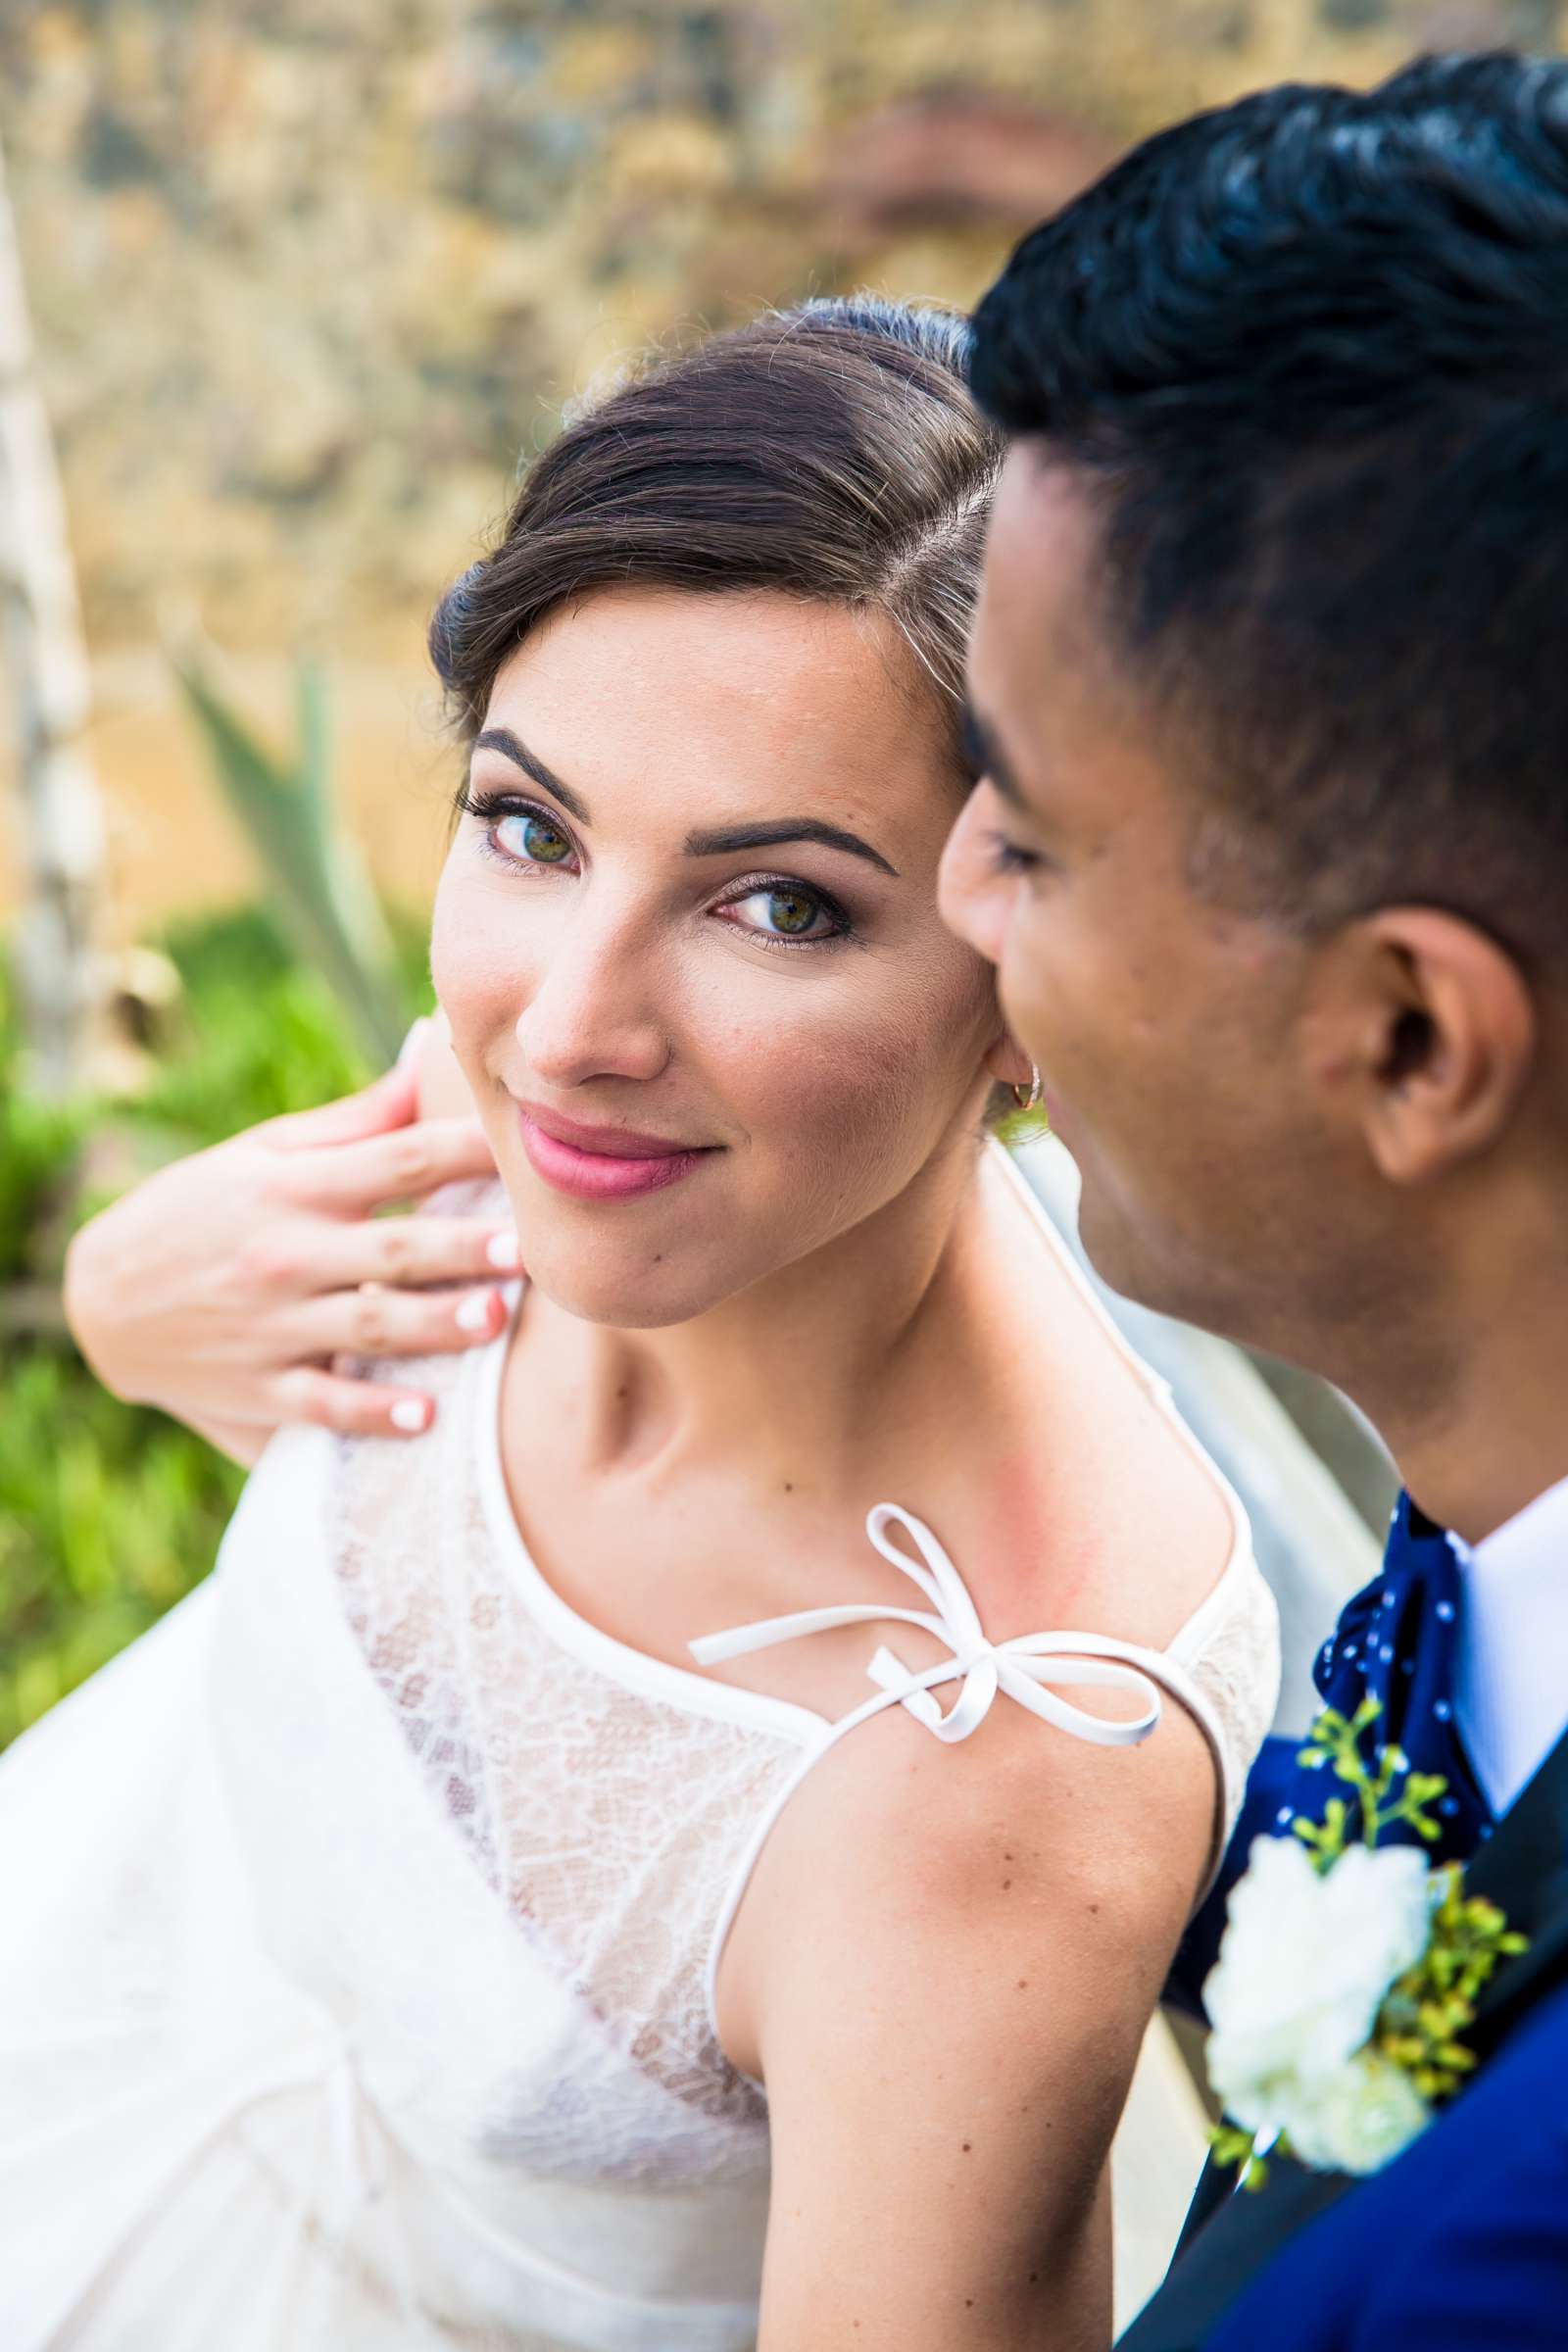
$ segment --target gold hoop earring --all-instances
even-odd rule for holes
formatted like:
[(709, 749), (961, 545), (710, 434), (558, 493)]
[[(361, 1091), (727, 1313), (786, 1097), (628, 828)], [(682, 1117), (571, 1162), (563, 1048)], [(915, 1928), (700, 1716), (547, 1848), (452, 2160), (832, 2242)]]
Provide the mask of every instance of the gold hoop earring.
[(1010, 1088), (1017, 1109), (1023, 1111), (1038, 1108), (1043, 1101), (1043, 1088), (1041, 1072), (1038, 1065), (1031, 1065), (1031, 1083), (1027, 1089), (1019, 1083), (1013, 1083)]

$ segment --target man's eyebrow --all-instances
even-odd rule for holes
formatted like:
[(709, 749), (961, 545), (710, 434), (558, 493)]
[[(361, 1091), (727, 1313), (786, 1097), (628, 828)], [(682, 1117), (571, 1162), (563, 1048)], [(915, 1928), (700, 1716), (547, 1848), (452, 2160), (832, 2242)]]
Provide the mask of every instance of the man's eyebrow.
[(529, 778), (555, 798), (568, 813), (584, 824), (591, 822), (586, 804), (508, 728), (486, 728), (475, 737), (473, 750), (496, 750), (524, 772)]
[(812, 842), (859, 857), (896, 879), (899, 871), (888, 859), (854, 832), (816, 820), (805, 818), (783, 818), (689, 833), (685, 845), (686, 855), (701, 858), (799, 841)]
[(1020, 810), (1027, 807), (1024, 797), (993, 735), (989, 733), (971, 705), (966, 700), (961, 711), (961, 730), (963, 749), (977, 778), (983, 777), (990, 782), (1002, 798)]

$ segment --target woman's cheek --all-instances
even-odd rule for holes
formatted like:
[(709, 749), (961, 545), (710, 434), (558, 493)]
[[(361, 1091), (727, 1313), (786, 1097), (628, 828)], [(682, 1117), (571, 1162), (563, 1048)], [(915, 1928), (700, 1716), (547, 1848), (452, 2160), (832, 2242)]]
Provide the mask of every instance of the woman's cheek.
[[(775, 1025), (766, 1044), (752, 1058), (743, 1120), (754, 1148), (763, 1144), (767, 1159), (787, 1174), (788, 1213), (812, 1226), (858, 1214), (872, 1195), (885, 1195), (890, 1173), (902, 1182), (914, 1172), (900, 1162), (928, 1143), (930, 1126), (943, 1124), (937, 1094), (951, 1110), (953, 1090), (931, 1067), (931, 1045), (898, 1016), (869, 1022), (863, 1000), (842, 1020), (830, 1022), (819, 1017), (782, 1031)], [(930, 1023), (929, 1005), (919, 1026)]]
[(491, 894), (466, 876), (455, 874), (450, 862), (437, 892), (431, 927), (430, 967), (436, 997), (451, 1026), (454, 1053), (478, 1096), (485, 1078), (498, 1070), (497, 1043), (503, 1050), (526, 1003), (528, 994), (527, 959), (514, 923), (505, 920)]

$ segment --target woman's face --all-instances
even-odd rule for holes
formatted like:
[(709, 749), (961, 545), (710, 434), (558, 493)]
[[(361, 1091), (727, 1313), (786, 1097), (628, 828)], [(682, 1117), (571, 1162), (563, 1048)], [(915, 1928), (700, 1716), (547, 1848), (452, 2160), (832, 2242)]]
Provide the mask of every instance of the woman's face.
[(533, 631), (500, 671), (472, 757), (466, 804), (440, 882), (431, 947), (435, 984), (514, 1206), (532, 1279), (575, 1314), (631, 1328), (683, 1321), (819, 1250), (889, 1204), (972, 1127), (984, 1096), (983, 1058), (1002, 1034), (989, 968), (942, 926), (935, 902), (939, 858), (960, 796), (937, 711), (899, 634), (882, 618), (774, 594), (704, 595), (638, 587), (599, 592)]

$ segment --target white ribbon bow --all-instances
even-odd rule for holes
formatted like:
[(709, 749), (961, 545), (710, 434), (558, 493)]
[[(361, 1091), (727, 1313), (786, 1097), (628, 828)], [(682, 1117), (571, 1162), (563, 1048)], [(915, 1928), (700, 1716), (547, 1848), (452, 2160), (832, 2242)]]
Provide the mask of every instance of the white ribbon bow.
[[(950, 1658), (913, 1673), (885, 1646), (879, 1646), (866, 1668), (869, 1678), (940, 1740), (951, 1743), (967, 1738), (985, 1718), (999, 1690), (1054, 1727), (1099, 1746), (1138, 1744), (1152, 1734), (1161, 1718), (1160, 1692), (1151, 1677), (1115, 1653), (1126, 1646), (1089, 1633), (1062, 1632), (1019, 1637), (998, 1644), (988, 1641), (963, 1580), (929, 1527), (900, 1506), (883, 1502), (867, 1514), (867, 1536), (880, 1554), (919, 1586), (935, 1605), (931, 1611), (873, 1604), (848, 1604), (794, 1613), (693, 1641), (689, 1646), (700, 1665), (720, 1662), (814, 1632), (857, 1623), (897, 1620), (923, 1627), (949, 1645)], [(1105, 1721), (1056, 1695), (1051, 1686), (1118, 1688), (1144, 1700), (1144, 1712), (1128, 1722)], [(933, 1689), (957, 1680), (963, 1687), (946, 1715), (932, 1694)], [(906, 1531), (922, 1556), (918, 1562), (885, 1533), (894, 1523)]]

